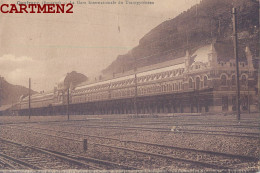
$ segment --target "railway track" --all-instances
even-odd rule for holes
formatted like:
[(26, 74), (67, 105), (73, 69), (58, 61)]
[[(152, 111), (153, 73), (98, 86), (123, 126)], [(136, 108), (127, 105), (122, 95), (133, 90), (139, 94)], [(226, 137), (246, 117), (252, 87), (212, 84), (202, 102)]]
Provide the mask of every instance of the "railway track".
[[(258, 119), (252, 118), (242, 118), (239, 124), (238, 125), (238, 121), (233, 118), (217, 119), (213, 117), (214, 118), (210, 118), (207, 115), (207, 119), (203, 118), (206, 116), (202, 116), (202, 118), (187, 115), (183, 116), (183, 115), (179, 117), (173, 116), (160, 116), (160, 119), (156, 118), (154, 118), (150, 119), (149, 117), (145, 118), (133, 118), (135, 119), (128, 118), (122, 117), (124, 118), (117, 118), (117, 121), (112, 120), (108, 118), (92, 118), (77, 120), (72, 120), (68, 121), (64, 120), (39, 121), (33, 121), (27, 122), (29, 121), (19, 122), (12, 122), (0, 123), (0, 125), (11, 124), (52, 124), (59, 123), (70, 124), (76, 122), (87, 122), (110, 123), (127, 123), (127, 124), (132, 121), (133, 122), (137, 125), (168, 125), (175, 124), (173, 125), (191, 126), (195, 126), (216, 127), (227, 127), (229, 126), (235, 128), (254, 128), (258, 129), (259, 125)], [(156, 121), (151, 121), (151, 120), (155, 120)], [(183, 119), (183, 117), (185, 118), (187, 119)], [(189, 118), (186, 117), (191, 117)], [(220, 124), (217, 123), (222, 123)]]
[[(179, 131), (175, 131), (175, 133), (190, 134), (200, 134), (207, 135), (224, 136), (231, 137), (248, 138), (259, 139), (259, 133), (255, 133), (251, 132), (252, 133), (246, 132), (235, 132), (216, 130), (195, 130), (181, 129), (177, 130)], [(154, 128), (150, 127), (134, 126), (114, 125), (88, 125), (90, 124), (84, 125), (76, 125), (74, 124), (69, 126), (74, 127), (81, 127), (92, 128), (96, 128), (101, 129), (99, 128), (105, 129), (103, 128), (111, 129), (130, 130), (148, 131), (151, 132), (165, 132), (167, 133), (172, 132), (172, 126), (178, 127), (181, 126), (181, 127), (185, 125), (180, 125), (174, 124), (176, 125), (171, 124), (171, 127), (165, 128)], [(56, 125), (59, 126), (68, 126), (68, 124), (64, 125)], [(216, 127), (221, 127), (219, 126), (213, 126)], [(220, 126), (223, 127), (227, 127), (225, 126)]]
[[(231, 122), (230, 121), (222, 122), (224, 121), (219, 122), (222, 124), (219, 124), (213, 123), (217, 121), (206, 121), (202, 119), (201, 120), (195, 119), (198, 123), (192, 121), (194, 120), (185, 121), (187, 120), (180, 120), (168, 119), (161, 121), (163, 120), (158, 120), (151, 122), (147, 122), (147, 119), (143, 122), (140, 120), (136, 122), (134, 121), (129, 121), (129, 119), (117, 121), (112, 120), (108, 119), (92, 119), (90, 120), (81, 120), (61, 121), (41, 122), (34, 122), (32, 123), (41, 124), (55, 124), (60, 125), (60, 123), (63, 123), (63, 126), (68, 126), (66, 125), (75, 126), (89, 125), (88, 123), (93, 126), (95, 124), (97, 126), (102, 123), (102, 125), (107, 124), (114, 124), (112, 123), (119, 124), (125, 124), (129, 125), (129, 123), (134, 125), (149, 126), (161, 125), (168, 126), (182, 126), (207, 127), (221, 127), (228, 128), (226, 127), (235, 128), (255, 129), (258, 130), (259, 128), (259, 123), (254, 121), (250, 121), (250, 123), (246, 123), (245, 125), (242, 120), (240, 124), (236, 121), (232, 120)], [(75, 122), (78, 122), (79, 125), (75, 125)], [(28, 122), (24, 123), (27, 124), (31, 124)], [(82, 123), (87, 123), (85, 124), (80, 124)], [(232, 123), (232, 124), (228, 124), (230, 123)], [(117, 126), (119, 125), (114, 125)]]
[[(56, 123), (60, 123), (55, 125), (63, 126), (67, 126), (69, 125), (73, 127), (84, 126), (88, 127), (97, 128), (104, 127), (113, 129), (118, 128), (129, 130), (136, 130), (150, 131), (167, 132), (171, 131), (171, 127), (173, 126), (180, 127), (190, 126), (209, 127), (220, 127), (245, 128), (249, 128), (249, 126), (241, 125), (216, 125), (200, 124), (196, 124), (192, 123), (186, 124), (163, 122), (154, 122), (150, 123), (134, 124), (137, 125), (143, 125), (141, 126), (129, 126), (123, 125), (125, 126), (115, 125), (101, 125), (103, 126), (96, 124), (97, 125), (90, 124), (92, 125), (86, 124), (79, 124), (75, 125), (75, 120), (69, 122), (65, 121), (52, 121), (47, 123), (45, 122), (29, 122), (25, 123), (26, 124), (45, 124)], [(232, 136), (236, 136), (236, 134), (240, 137), (248, 137), (252, 136), (257, 138), (259, 137), (259, 133), (239, 132), (235, 132), (219, 130), (220, 131), (204, 130), (197, 130), (181, 129), (182, 132), (196, 134), (202, 134), (217, 135)], [(158, 128), (148, 127), (154, 125), (159, 125), (157, 124), (167, 126), (169, 127), (156, 127)], [(24, 123), (8, 123), (6, 124), (1, 124), (4, 125), (10, 125), (15, 124), (19, 125), (20, 124), (24, 124)], [(99, 124), (102, 123), (108, 123), (110, 124), (112, 122), (99, 122)], [(116, 122), (121, 124), (124, 123), (128, 123), (129, 125), (129, 122)], [(76, 120), (76, 122), (82, 122), (82, 120)], [(253, 126), (254, 128), (259, 126)], [(142, 127), (144, 126), (149, 126), (147, 127)], [(64, 124), (59, 124), (62, 123)]]
[(0, 170), (17, 170), (15, 169), (19, 168), (16, 162), (11, 161), (13, 160), (8, 160), (7, 158), (0, 155)]
[(32, 146), (26, 145), (12, 141), (1, 138), (0, 139), (1, 143), (0, 147), (1, 151), (0, 152), (0, 156), (5, 159), (10, 160), (15, 163), (16, 166), (12, 166), (13, 168), (18, 169), (31, 169), (35, 170), (52, 169), (80, 169), (78, 168), (85, 169), (97, 169), (98, 167), (91, 166), (86, 163), (80, 162), (76, 160), (74, 160), (68, 157), (64, 156), (51, 152)]
[[(15, 163), (16, 166), (5, 161), (5, 164), (11, 167), (11, 169), (31, 169), (35, 170), (52, 169), (85, 169), (89, 170), (120, 169), (127, 169), (129, 170), (138, 168), (118, 164), (113, 162), (106, 161), (88, 157), (83, 157), (78, 155), (74, 155), (66, 153), (34, 146), (29, 145), (6, 139), (0, 138), (1, 144), (1, 150), (0, 155), (3, 159), (0, 158), (0, 164), (2, 160), (10, 160)], [(7, 147), (11, 147), (12, 148), (8, 150)]]
[[(127, 124), (131, 123), (134, 125), (153, 125), (151, 126), (158, 125), (168, 125), (191, 126), (195, 126), (214, 127), (224, 127), (241, 128), (258, 129), (259, 126), (259, 122), (253, 121), (251, 121), (246, 123), (242, 120), (239, 124), (237, 121), (225, 121), (227, 122), (219, 121), (206, 121), (202, 119), (200, 120), (197, 119), (193, 120), (177, 120), (173, 119), (159, 120), (149, 122), (146, 118), (142, 123), (142, 120), (138, 119), (138, 121), (133, 121), (135, 120), (130, 121), (129, 119), (117, 121), (112, 121), (109, 119), (99, 119), (97, 120), (91, 120), (93, 121), (87, 120), (89, 121), (83, 120), (76, 120), (70, 121), (52, 122), (53, 124), (58, 123), (63, 123), (67, 125), (72, 125), (76, 123), (74, 122), (82, 123), (86, 123), (90, 122), (91, 124), (95, 123), (100, 124), (100, 123), (105, 124), (114, 124), (112, 123), (119, 124), (117, 123), (123, 124)], [(38, 124), (48, 124), (50, 123), (41, 122)], [(220, 123), (222, 124), (217, 124)]]
[[(157, 158), (163, 159), (170, 160), (174, 162), (179, 162), (184, 163), (190, 165), (187, 167), (192, 168), (197, 167), (201, 168), (222, 169), (228, 169), (239, 168), (239, 165), (245, 162), (250, 162), (252, 165), (260, 160), (254, 157), (246, 156), (229, 154), (210, 151), (200, 150), (185, 148), (169, 146), (157, 144), (143, 142), (133, 141), (122, 141), (118, 139), (98, 136), (82, 134), (70, 132), (47, 129), (41, 128), (30, 127), (28, 128), (33, 129), (34, 133), (38, 133), (43, 134), (42, 132), (38, 132), (34, 130), (46, 131), (50, 131), (61, 134), (68, 139), (68, 135), (82, 137), (87, 138), (91, 141), (90, 145), (98, 146), (100, 151), (106, 152), (105, 148), (112, 149), (115, 153), (117, 149), (124, 152), (123, 153), (127, 152), (134, 153), (137, 155), (142, 155), (146, 156), (145, 159), (150, 161)], [(21, 130), (29, 131), (28, 129), (17, 128)]]

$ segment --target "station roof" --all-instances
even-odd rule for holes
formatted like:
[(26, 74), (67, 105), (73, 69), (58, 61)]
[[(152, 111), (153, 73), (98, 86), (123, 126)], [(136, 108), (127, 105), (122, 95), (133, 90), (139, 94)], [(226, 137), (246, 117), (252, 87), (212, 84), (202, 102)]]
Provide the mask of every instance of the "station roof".
[(11, 108), (12, 106), (12, 104), (8, 104), (10, 105), (3, 105), (0, 107), (0, 111), (5, 111)]
[[(151, 74), (155, 74), (172, 70), (180, 69), (185, 68), (185, 66), (184, 62), (185, 58), (184, 57), (173, 60), (164, 62), (152, 65), (137, 69), (136, 74), (137, 72), (137, 77), (140, 77), (145, 76)], [(125, 73), (120, 74), (122, 75), (117, 75), (113, 78), (108, 79), (97, 82), (98, 81), (93, 82), (85, 83), (75, 88), (80, 89), (82, 89), (88, 87), (105, 84), (107, 83), (121, 81), (134, 78), (135, 71), (133, 70), (132, 70)]]
[(208, 61), (208, 56), (211, 52), (212, 54), (213, 45), (209, 44), (211, 45), (207, 45), (196, 50), (192, 55), (194, 58), (195, 56), (194, 61), (195, 62), (200, 62), (207, 63)]

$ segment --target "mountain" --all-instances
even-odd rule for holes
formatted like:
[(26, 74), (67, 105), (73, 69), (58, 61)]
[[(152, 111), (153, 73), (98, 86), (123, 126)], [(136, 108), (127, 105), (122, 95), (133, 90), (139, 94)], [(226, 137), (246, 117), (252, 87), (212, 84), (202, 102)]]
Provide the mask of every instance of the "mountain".
[[(110, 75), (116, 73), (121, 73), (133, 69), (136, 63), (137, 68), (158, 63), (161, 62), (178, 58), (185, 55), (186, 50), (188, 50), (192, 53), (198, 48), (215, 40), (220, 43), (231, 46), (232, 51), (232, 34), (233, 30), (232, 23), (232, 14), (231, 12), (233, 7), (237, 8), (239, 47), (240, 52), (245, 49), (246, 46), (249, 46), (255, 60), (259, 55), (258, 41), (259, 39), (259, 0), (202, 0), (199, 4), (192, 7), (188, 10), (182, 13), (173, 19), (165, 21), (153, 29), (142, 38), (139, 40), (139, 45), (124, 55), (119, 55), (115, 61), (105, 69), (102, 71), (104, 75)], [(244, 53), (240, 53), (238, 58), (244, 59)], [(228, 61), (228, 59), (221, 59), (224, 61)]]
[[(29, 89), (25, 87), (17, 85), (13, 85), (7, 82), (4, 78), (0, 76), (0, 106), (3, 105), (10, 104), (18, 102), (22, 95), (23, 96), (27, 96), (29, 91)], [(31, 91), (32, 94), (38, 93), (32, 90)]]
[(79, 73), (75, 72), (77, 71), (73, 71), (71, 72), (66, 74), (66, 75), (63, 81), (64, 83), (64, 88), (66, 88), (67, 90), (67, 88), (72, 86), (73, 87), (77, 86), (78, 85), (81, 83), (88, 81), (88, 77), (83, 74)]

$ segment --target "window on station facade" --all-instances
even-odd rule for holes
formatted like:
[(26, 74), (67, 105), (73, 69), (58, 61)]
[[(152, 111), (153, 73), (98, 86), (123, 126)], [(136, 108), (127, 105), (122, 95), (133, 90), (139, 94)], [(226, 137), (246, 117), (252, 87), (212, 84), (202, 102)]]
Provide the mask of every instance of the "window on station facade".
[(163, 85), (163, 92), (166, 92), (166, 87), (167, 86)]
[(231, 83), (232, 85), (236, 85), (236, 79), (235, 75), (232, 75)]
[(200, 78), (198, 76), (196, 79), (196, 89), (200, 89)]
[(244, 75), (242, 75), (241, 79), (241, 83), (242, 85), (246, 85), (247, 83), (247, 77)]
[(204, 87), (208, 86), (208, 77), (206, 76), (204, 76)]
[(228, 111), (228, 96), (222, 96), (222, 111)]
[(173, 91), (172, 86), (173, 85), (169, 84), (169, 91)]
[(193, 88), (193, 82), (191, 78), (189, 80), (189, 88)]
[(226, 75), (222, 75), (221, 78), (221, 84), (222, 86), (226, 86), (227, 84), (227, 79)]

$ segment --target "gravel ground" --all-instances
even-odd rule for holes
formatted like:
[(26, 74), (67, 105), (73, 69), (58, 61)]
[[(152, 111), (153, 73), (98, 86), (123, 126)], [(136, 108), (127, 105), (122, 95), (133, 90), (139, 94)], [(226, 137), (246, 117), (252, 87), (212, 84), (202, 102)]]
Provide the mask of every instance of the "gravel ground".
[[(245, 155), (257, 157), (260, 155), (259, 139), (255, 139), (224, 136), (220, 136), (200, 134), (186, 134), (170, 132), (169, 133), (161, 132), (150, 132), (135, 130), (125, 130), (94, 128), (88, 128), (87, 125), (78, 127), (64, 126), (55, 126), (37, 125), (37, 127), (46, 128), (51, 128), (57, 130), (62, 130), (71, 132), (87, 134), (101, 136), (116, 138), (123, 140), (133, 140), (142, 141), (180, 147), (191, 148), (203, 150), (214, 151), (233, 154)], [(210, 130), (215, 130), (217, 129), (210, 128)], [(229, 129), (221, 128), (226, 131)]]
[[(40, 116), (36, 117), (31, 117), (30, 121), (27, 117), (21, 117), (17, 116), (9, 117), (0, 117), (0, 123), (4, 124), (8, 123), (27, 122), (42, 122), (44, 124), (37, 123), (23, 124), (24, 128), (34, 127), (68, 131), (70, 132), (109, 137), (125, 140), (131, 140), (155, 143), (165, 145), (189, 148), (235, 154), (248, 156), (259, 157), (260, 153), (260, 143), (259, 139), (234, 137), (228, 136), (221, 136), (201, 134), (185, 134), (170, 132), (154, 132), (137, 130), (96, 128), (89, 128), (87, 124), (104, 125), (116, 125), (134, 126), (156, 128), (171, 128), (171, 122), (174, 126), (177, 122), (179, 124), (178, 129), (223, 131), (250, 133), (259, 133), (259, 128), (250, 128), (250, 126), (255, 126), (259, 125), (259, 119), (257, 114), (253, 114), (249, 115), (242, 115), (242, 119), (240, 124), (237, 123), (234, 115), (226, 116), (221, 115), (195, 116), (176, 116), (168, 115), (136, 117), (125, 115), (112, 115), (106, 116), (102, 115), (88, 116), (71, 116), (70, 120), (83, 120), (81, 121), (71, 121), (67, 123), (67, 116), (48, 116), (44, 117)], [(80, 142), (61, 139), (40, 134), (36, 135), (30, 132), (22, 131), (2, 125), (0, 127), (0, 137), (4, 137), (33, 145), (44, 147), (65, 152), (80, 153), (82, 154), (82, 143)], [(127, 160), (130, 165), (136, 165), (143, 169), (154, 169), (158, 168), (163, 169), (168, 169), (187, 168), (192, 169), (192, 166), (179, 164), (178, 167), (174, 166), (171, 162), (167, 163), (167, 161), (161, 160), (154, 160), (150, 157), (148, 163), (139, 163), (143, 159), (139, 156), (140, 160), (133, 156)], [(107, 148), (90, 145), (89, 150), (85, 154), (89, 156), (101, 158), (112, 159), (116, 161), (123, 160), (125, 152), (113, 151), (114, 155)], [(215, 127), (211, 126), (207, 127), (199, 126), (181, 126), (181, 124), (193, 124), (222, 125), (240, 125), (246, 127), (240, 128), (236, 128), (231, 126), (227, 127)], [(253, 166), (248, 164), (242, 165), (240, 164), (237, 168), (245, 168)], [(47, 131), (41, 133), (46, 133), (54, 135), (62, 135), (58, 133)], [(70, 138), (80, 139), (78, 136), (70, 136)], [(44, 123), (49, 121), (63, 121), (61, 122)], [(88, 141), (91, 142), (91, 137)], [(162, 123), (169, 123), (163, 125)], [(141, 165), (146, 165), (145, 167)]]

